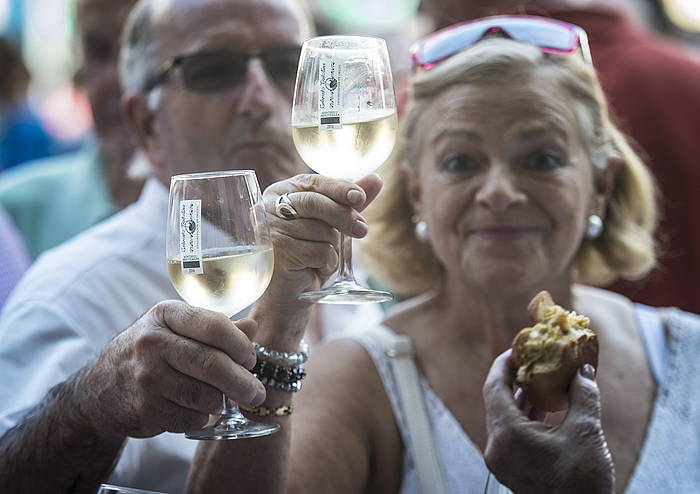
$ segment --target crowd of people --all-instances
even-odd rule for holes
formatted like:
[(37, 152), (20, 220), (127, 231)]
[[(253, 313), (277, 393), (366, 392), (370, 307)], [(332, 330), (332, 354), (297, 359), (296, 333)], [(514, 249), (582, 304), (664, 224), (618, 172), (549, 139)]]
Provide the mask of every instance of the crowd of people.
[[(95, 134), (79, 151), (23, 165), (0, 179), (0, 241), (5, 245), (0, 271), (0, 492), (94, 492), (104, 482), (171, 494), (229, 492), (481, 492), (490, 472), (514, 493), (619, 493), (694, 492), (698, 490), (700, 390), (700, 289), (700, 184), (696, 130), (700, 123), (700, 65), (678, 47), (649, 33), (617, 2), (482, 0), (423, 0), (421, 10), (436, 26), (413, 48), (411, 74), (399, 89), (407, 95), (395, 152), (379, 172), (353, 182), (311, 174), (292, 143), (291, 110), (300, 45), (315, 33), (309, 10), (296, 0), (77, 0), (77, 24), (81, 65), (75, 79), (89, 97), (95, 121)], [(255, 306), (233, 319), (182, 302), (171, 284), (165, 260), (168, 183), (174, 174), (253, 168), (260, 183), (275, 253), (273, 281)], [(508, 349), (516, 332), (527, 325), (528, 300), (547, 289), (559, 304), (588, 316), (601, 344), (598, 367), (583, 366), (571, 380), (567, 411), (542, 415), (514, 390), (515, 368)], [(362, 264), (371, 280), (390, 289), (399, 302), (384, 313), (377, 305), (314, 305), (298, 300), (300, 293), (321, 287), (338, 263), (338, 232), (361, 240)], [(266, 438), (231, 441), (190, 441), (182, 433), (203, 427), (220, 407), (222, 393), (239, 403), (251, 419), (281, 425), (280, 431)], [(265, 385), (250, 372), (257, 362), (292, 370), (302, 388), (297, 394), (269, 379)], [(314, 347), (302, 373), (304, 334)], [(295, 214), (280, 214), (280, 200)]]

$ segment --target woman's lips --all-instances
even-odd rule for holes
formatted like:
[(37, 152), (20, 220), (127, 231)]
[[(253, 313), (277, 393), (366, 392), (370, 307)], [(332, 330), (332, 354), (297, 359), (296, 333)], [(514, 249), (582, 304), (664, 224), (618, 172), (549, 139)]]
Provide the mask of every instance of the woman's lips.
[(539, 228), (527, 226), (507, 225), (505, 226), (484, 226), (470, 229), (467, 234), (471, 235), (489, 238), (508, 238), (517, 237), (539, 232)]

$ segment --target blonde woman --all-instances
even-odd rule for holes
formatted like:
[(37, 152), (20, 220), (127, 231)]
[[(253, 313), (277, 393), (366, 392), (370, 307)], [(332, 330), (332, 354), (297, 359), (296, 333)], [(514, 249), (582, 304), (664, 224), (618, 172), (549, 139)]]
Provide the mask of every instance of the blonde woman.
[[(700, 490), (697, 467), (700, 456), (700, 407), (694, 398), (699, 388), (700, 321), (694, 316), (636, 306), (619, 295), (585, 285), (641, 276), (654, 265), (655, 189), (651, 176), (611, 121), (587, 49), (585, 34), (575, 26), (539, 18), (495, 17), (453, 27), (425, 39), (414, 51), (413, 99), (406, 116), (395, 161), (386, 167), (384, 191), (373, 204), (365, 250), (370, 271), (405, 299), (380, 327), (331, 341), (315, 353), (292, 417), (275, 417), (283, 432), (254, 444), (201, 444), (190, 485), (193, 492), (212, 492), (230, 487), (234, 478), (241, 491), (326, 493), (397, 492), (483, 492), (488, 464), (500, 480), (518, 493), (694, 492)], [(260, 328), (256, 339), (268, 348), (289, 352), (297, 348), (306, 309), (294, 302), (297, 294), (318, 282), (334, 259), (332, 226), (349, 232), (362, 207), (376, 194), (376, 178), (363, 180), (364, 201), (350, 209), (342, 183), (315, 178), (276, 184), (266, 192), (270, 213), (278, 196), (286, 193), (302, 219), (273, 221), (280, 257), (272, 287), (255, 312)], [(548, 289), (559, 303), (589, 316), (601, 344), (596, 388), (593, 369), (585, 368), (571, 381), (569, 412), (549, 415), (544, 425), (519, 412), (510, 393), (514, 371), (506, 351), (516, 331), (528, 325), (526, 305), (539, 290)], [(288, 412), (294, 395), (268, 386), (267, 400), (257, 414)], [(401, 392), (410, 372), (395, 363), (403, 358), (417, 363), (419, 398)], [(300, 265), (313, 244), (315, 264)], [(428, 427), (421, 426), (419, 409), (426, 411)], [(239, 484), (244, 472), (250, 473), (249, 485)]]

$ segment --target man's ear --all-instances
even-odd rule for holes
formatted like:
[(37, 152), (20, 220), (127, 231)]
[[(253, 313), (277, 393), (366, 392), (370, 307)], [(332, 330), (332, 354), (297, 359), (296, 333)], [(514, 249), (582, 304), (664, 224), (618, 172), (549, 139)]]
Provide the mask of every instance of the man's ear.
[(147, 156), (150, 162), (154, 167), (158, 168), (163, 161), (162, 149), (155, 126), (155, 111), (151, 109), (148, 103), (148, 97), (142, 93), (138, 92), (125, 93), (122, 99), (122, 111), (125, 122), (131, 136), (136, 146), (142, 150)]
[(597, 215), (604, 219), (608, 203), (614, 191), (618, 176), (624, 166), (624, 161), (618, 157), (610, 157), (607, 161), (607, 165), (604, 170), (598, 171), (594, 179), (594, 196), (593, 209), (592, 213)]

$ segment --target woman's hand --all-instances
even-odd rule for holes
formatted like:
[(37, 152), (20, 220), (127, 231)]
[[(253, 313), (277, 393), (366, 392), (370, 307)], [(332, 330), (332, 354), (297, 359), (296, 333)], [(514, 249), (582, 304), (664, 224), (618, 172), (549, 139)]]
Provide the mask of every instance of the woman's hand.
[(562, 425), (552, 426), (529, 418), (512, 394), (513, 383), (516, 370), (510, 356), (510, 350), (497, 357), (492, 366), (483, 388), (487, 419), (488, 439), (485, 455), (486, 464), (500, 482), (518, 494), (540, 493), (545, 492), (553, 494), (564, 493), (613, 494), (615, 480), (613, 463), (603, 432), (600, 419), (600, 398), (592, 365), (583, 366), (575, 376), (569, 388), (569, 409)]
[[(309, 303), (298, 301), (298, 295), (308, 290), (317, 289), (337, 269), (338, 257), (339, 231), (353, 238), (363, 238), (367, 233), (367, 223), (360, 213), (377, 195), (382, 185), (381, 179), (375, 174), (362, 178), (355, 183), (313, 174), (302, 174), (271, 185), (265, 190), (263, 197), (273, 240), (275, 264), (273, 278), (267, 290), (256, 306), (253, 316), (260, 323), (262, 317), (268, 320), (262, 327), (281, 326), (269, 318), (282, 321), (287, 329), (301, 326), (288, 322), (308, 317)], [(294, 219), (287, 219), (278, 215), (276, 208), (278, 199), (285, 194), (299, 217)]]

